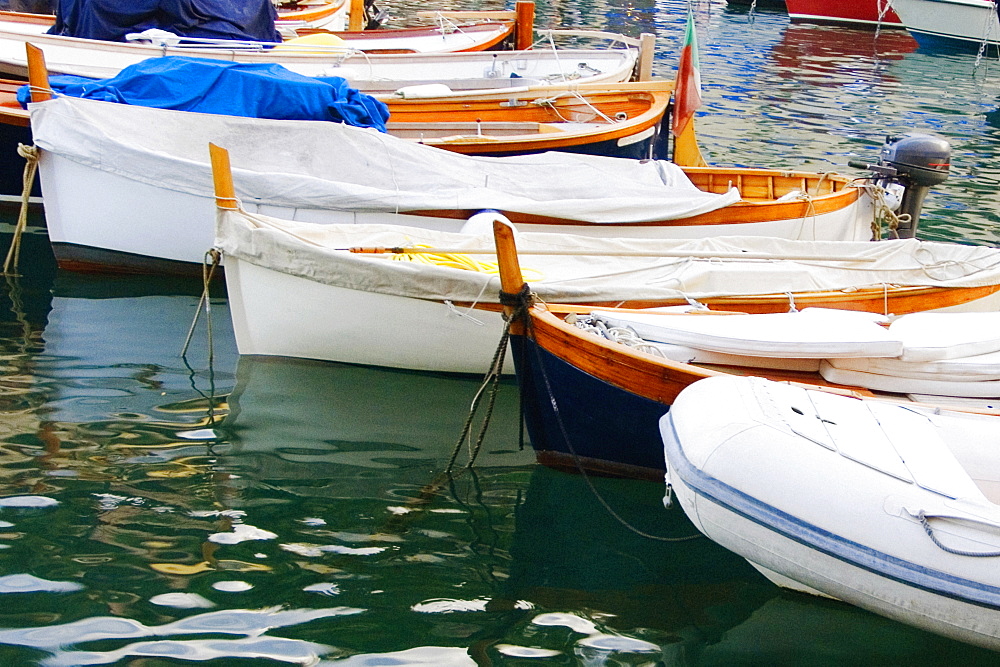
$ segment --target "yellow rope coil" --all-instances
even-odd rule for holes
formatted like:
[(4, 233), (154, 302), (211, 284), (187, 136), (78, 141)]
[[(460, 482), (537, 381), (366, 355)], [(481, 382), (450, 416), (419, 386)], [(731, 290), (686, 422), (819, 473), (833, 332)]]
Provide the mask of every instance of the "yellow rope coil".
[[(478, 272), (490, 275), (499, 275), (499, 266), (497, 262), (486, 262), (472, 259), (469, 255), (457, 253), (398, 253), (390, 255), (393, 261), (405, 261)], [(527, 282), (535, 282), (545, 277), (540, 271), (522, 267), (522, 278)], [(415, 248), (428, 248), (433, 247), (428, 245), (414, 245)]]

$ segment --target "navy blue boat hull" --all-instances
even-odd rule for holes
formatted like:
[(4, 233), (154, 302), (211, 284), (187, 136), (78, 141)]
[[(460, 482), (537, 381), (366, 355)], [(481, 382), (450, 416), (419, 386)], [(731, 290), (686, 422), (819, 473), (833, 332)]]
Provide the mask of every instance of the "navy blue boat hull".
[(667, 405), (633, 394), (582, 371), (538, 346), (535, 342), (523, 336), (511, 336), (511, 344), (522, 402), (523, 418), (539, 463), (553, 467), (600, 472), (612, 475), (661, 480), (665, 471), (663, 445), (658, 425), (660, 418), (670, 409)]

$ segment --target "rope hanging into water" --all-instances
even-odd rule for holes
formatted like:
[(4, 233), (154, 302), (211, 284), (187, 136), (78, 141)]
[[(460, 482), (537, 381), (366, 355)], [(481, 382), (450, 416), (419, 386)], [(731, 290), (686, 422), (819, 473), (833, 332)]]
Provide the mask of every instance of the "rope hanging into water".
[[(548, 400), (562, 439), (571, 455), (578, 472), (584, 480), (592, 494), (609, 515), (627, 529), (635, 534), (648, 539), (668, 543), (683, 542), (702, 538), (703, 534), (699, 533), (682, 537), (670, 537), (648, 533), (634, 526), (612, 508), (610, 504), (597, 489), (575, 449), (564, 424), (559, 406), (552, 389), (540, 347), (536, 344), (534, 348), (537, 366), (540, 370)], [(527, 316), (527, 304), (524, 317), (526, 329), (525, 335), (529, 338), (534, 338), (531, 318)]]
[(474, 397), (467, 417), (446, 469), (445, 473), (451, 473), (458, 455), (467, 439), (484, 393), (489, 389), (489, 398), (484, 416), (475, 443), (469, 443), (469, 459), (465, 467), (472, 467), (481, 449), (490, 421), (496, 398), (500, 388), (504, 363), (509, 340), (511, 323), (518, 319), (525, 318), (531, 297), (531, 293), (526, 283), (521, 292), (515, 295), (500, 291), (500, 304), (515, 307), (510, 317), (504, 316), (505, 322), (501, 338), (485, 377)]
[(27, 146), (18, 143), (18, 152), (26, 161), (23, 174), (23, 184), (21, 204), (10, 247), (3, 266), (3, 274), (8, 275), (16, 273), (19, 263), (20, 249), (23, 233), (27, 225), (27, 218), (31, 192), (35, 178), (39, 156), (39, 149), (35, 146)]
[[(213, 248), (205, 253), (202, 265), (203, 290), (194, 317), (181, 351), (181, 357), (185, 365), (191, 373), (192, 388), (205, 398), (207, 403), (207, 423), (211, 425), (215, 423), (214, 343), (214, 337), (210, 297), (209, 291), (211, 282), (221, 262), (222, 254), (218, 249)], [(206, 316), (206, 324), (208, 355), (209, 393), (207, 397), (195, 384), (195, 370), (189, 362), (187, 357), (187, 353), (200, 316), (203, 309)]]

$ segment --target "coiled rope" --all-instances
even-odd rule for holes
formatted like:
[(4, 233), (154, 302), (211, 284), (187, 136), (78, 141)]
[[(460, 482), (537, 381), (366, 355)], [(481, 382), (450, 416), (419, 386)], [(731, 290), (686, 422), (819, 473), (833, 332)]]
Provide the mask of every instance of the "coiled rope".
[(898, 238), (898, 227), (911, 221), (910, 213), (896, 214), (889, 206), (884, 188), (874, 184), (867, 184), (860, 186), (872, 197), (874, 208), (874, 213), (871, 225), (873, 240), (881, 240), (883, 227), (888, 230), (888, 238)]

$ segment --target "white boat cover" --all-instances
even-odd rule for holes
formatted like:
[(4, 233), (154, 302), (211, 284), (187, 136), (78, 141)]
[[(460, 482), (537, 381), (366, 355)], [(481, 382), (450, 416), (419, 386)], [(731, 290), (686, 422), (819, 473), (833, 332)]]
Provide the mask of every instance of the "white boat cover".
[(891, 323), (890, 330), (904, 342), (903, 360), (912, 362), (954, 359), (1000, 351), (1000, 312), (941, 313), (926, 312), (906, 314)]
[(903, 394), (923, 394), (941, 396), (992, 398), (1000, 398), (1000, 381), (992, 380), (975, 380), (967, 381), (940, 379), (929, 379), (925, 377), (906, 377), (838, 368), (825, 359), (820, 365), (820, 374), (827, 381), (833, 383), (867, 388), (876, 391)]
[(642, 338), (656, 342), (688, 346), (715, 352), (773, 358), (796, 358), (817, 359), (843, 357), (894, 357), (902, 353), (903, 343), (879, 323), (887, 318), (873, 313), (817, 308), (808, 308), (798, 312), (757, 314), (728, 317), (635, 313), (624, 314), (605, 311), (594, 312), (612, 326), (629, 326)]
[(237, 194), (243, 201), (294, 208), (388, 212), (495, 209), (599, 223), (632, 222), (683, 218), (722, 208), (740, 199), (736, 189), (724, 194), (705, 193), (694, 186), (678, 166), (663, 160), (640, 161), (556, 152), (501, 158), (460, 155), (380, 133), (328, 122), (270, 120), (166, 110), (66, 97), (29, 105), (34, 143), (43, 150), (100, 170), (165, 189), (205, 197), (213, 196), (207, 144), (214, 143), (230, 150)]
[[(775, 294), (804, 291), (854, 290), (861, 286), (910, 285), (952, 287), (985, 286), (1000, 283), (1000, 249), (921, 241), (913, 239), (872, 242), (797, 241), (760, 237), (722, 237), (686, 240), (599, 238), (562, 234), (520, 233), (517, 241), (522, 270), (538, 279), (531, 288), (541, 299), (551, 302), (615, 302), (630, 299), (674, 299), (747, 294)], [(284, 220), (237, 211), (219, 210), (215, 244), (226, 254), (273, 270), (344, 288), (439, 301), (498, 302), (499, 278), (479, 272), (418, 263), (390, 261), (386, 255), (353, 254), (338, 249), (362, 246), (392, 247), (425, 245), (445, 249), (484, 249), (493, 252), (493, 236), (452, 233), (394, 225), (322, 225)], [(718, 253), (755, 253), (776, 259), (718, 259)], [(832, 257), (844, 255), (872, 261), (844, 261), (811, 259), (787, 260), (782, 257)], [(703, 256), (633, 256), (637, 253), (695, 253)], [(543, 250), (573, 253), (565, 255), (532, 255)], [(494, 256), (483, 254), (479, 260), (493, 262)]]
[(905, 346), (902, 358), (870, 358), (866, 357), (838, 359), (830, 358), (830, 365), (838, 369), (862, 371), (862, 372), (911, 378), (954, 381), (981, 381), (1000, 380), (1000, 351), (976, 356), (930, 361), (905, 361)]

